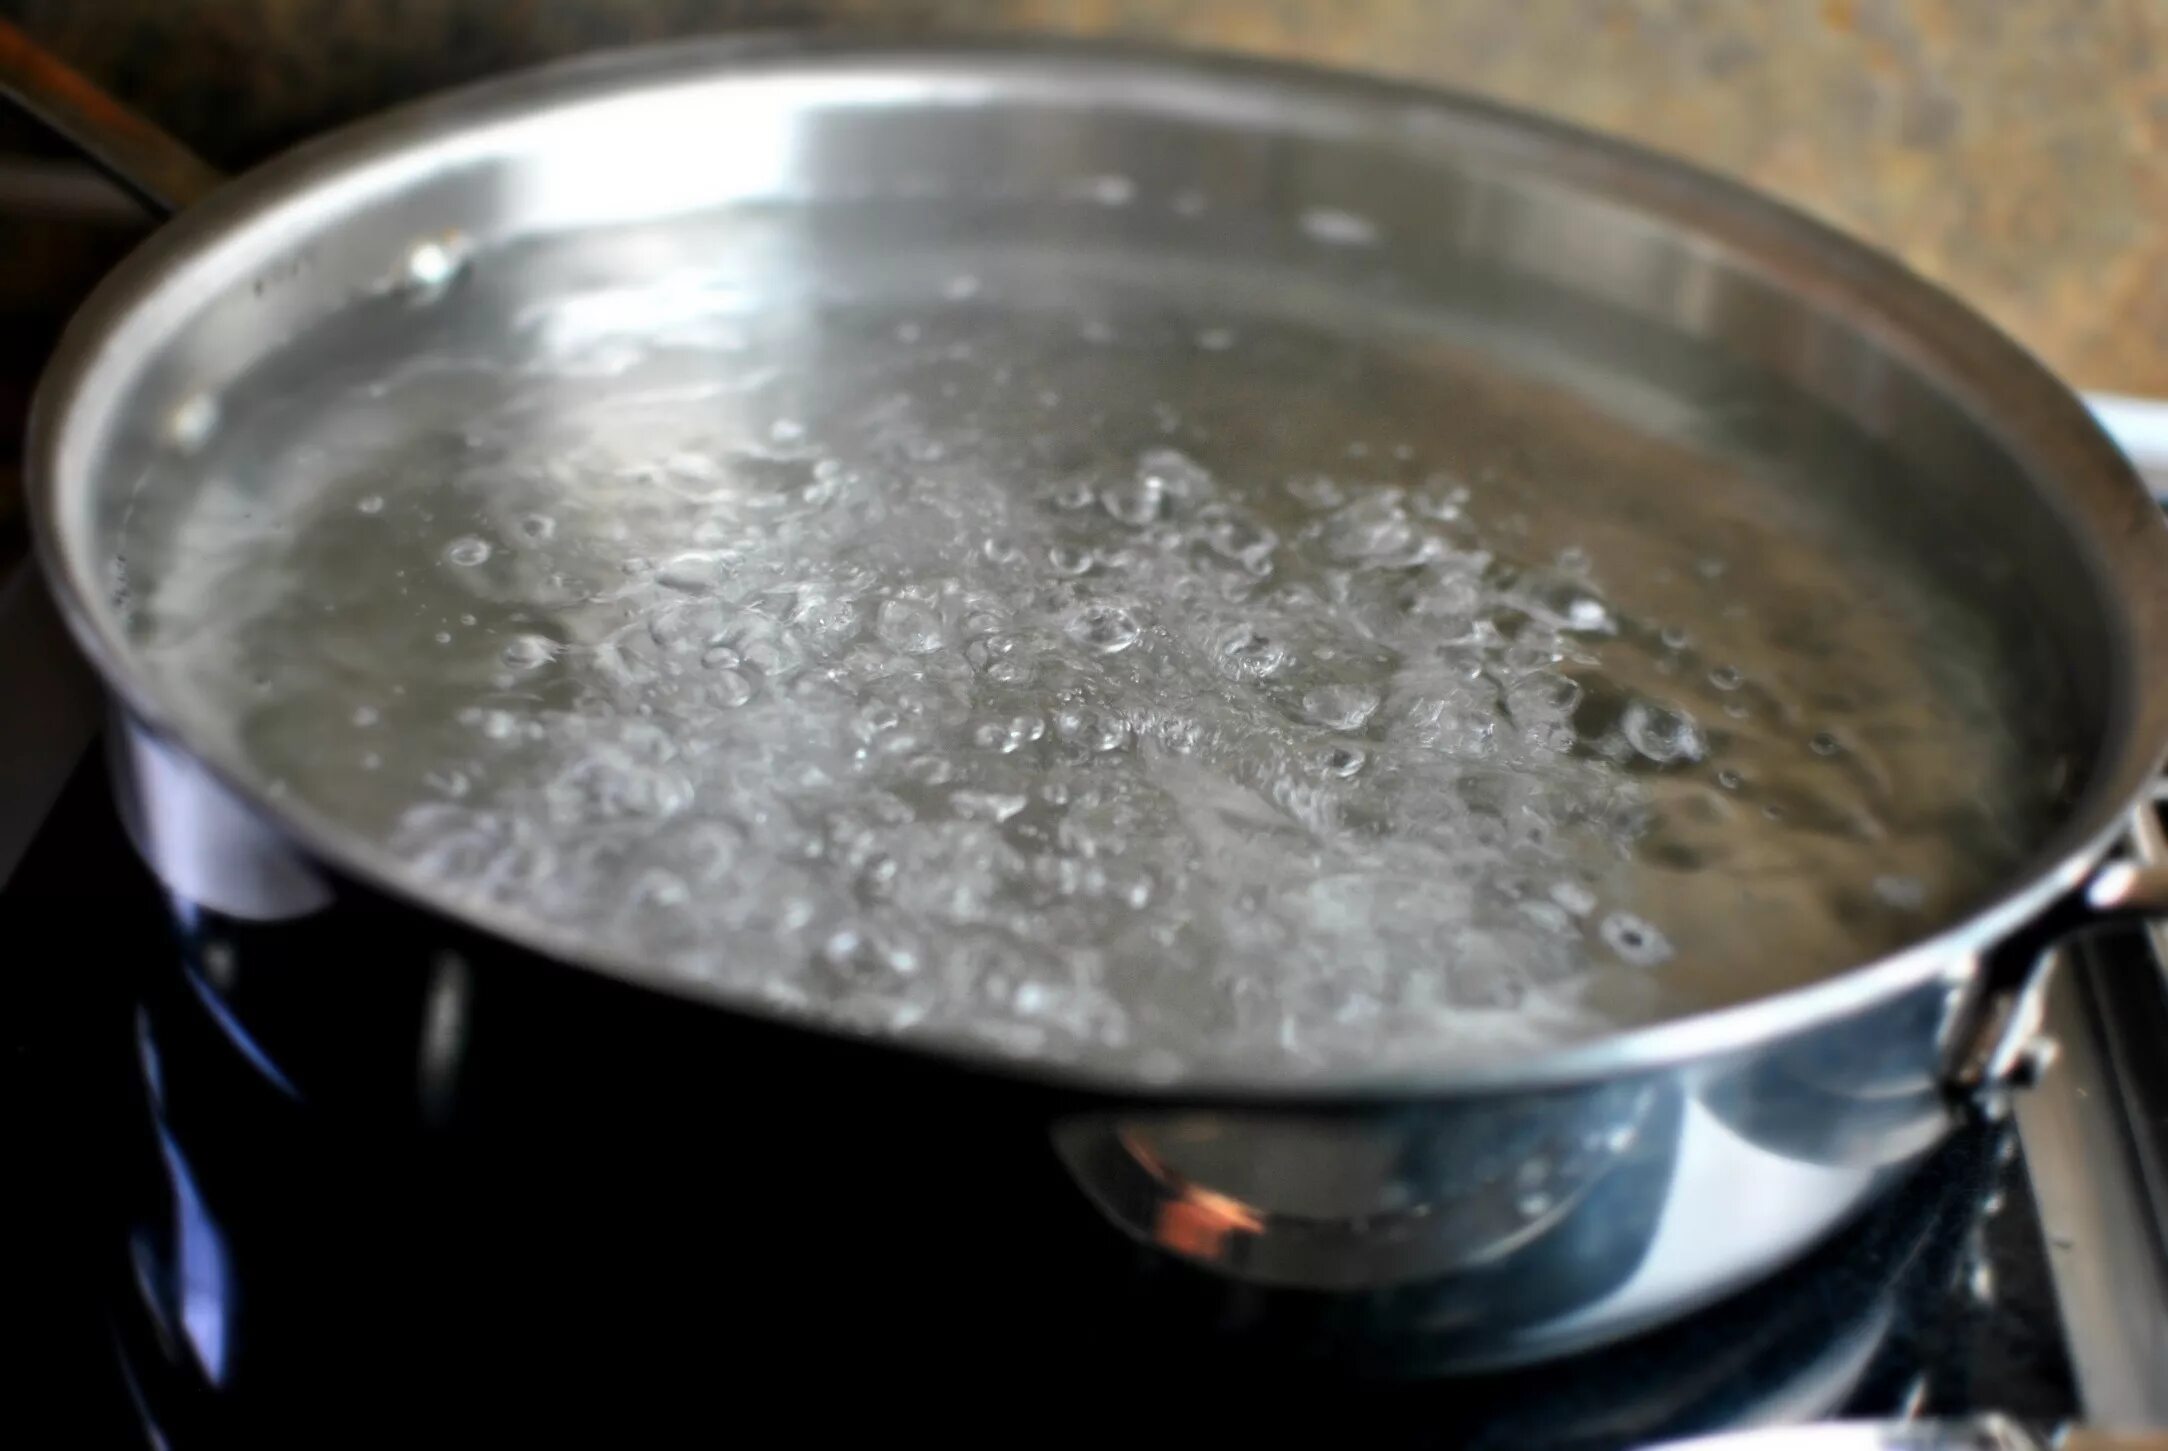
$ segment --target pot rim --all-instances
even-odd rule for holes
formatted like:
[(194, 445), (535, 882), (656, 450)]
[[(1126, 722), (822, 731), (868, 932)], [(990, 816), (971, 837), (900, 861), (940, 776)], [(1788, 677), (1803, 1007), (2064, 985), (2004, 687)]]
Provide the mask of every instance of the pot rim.
[[(161, 229), (101, 283), (70, 324), (36, 391), (27, 446), (26, 489), (35, 547), (64, 618), (111, 693), (137, 722), (186, 753), (311, 860), (387, 896), (579, 969), (712, 1007), (988, 1072), (1107, 1095), (1325, 1107), (1577, 1084), (1729, 1054), (1846, 1019), (1938, 979), (1955, 992), (1975, 977), (1979, 960), (2078, 887), (2121, 835), (2128, 810), (2152, 787), (2168, 737), (2168, 692), (2141, 688), (2146, 662), (2168, 662), (2168, 527), (2128, 463), (2069, 387), (1985, 319), (1883, 254), (1729, 180), (1620, 141), (1448, 91), (1281, 62), (1077, 40), (881, 42), (764, 34), (675, 42), (586, 56), (496, 78), (383, 112), (316, 138), (232, 181)], [(302, 803), (268, 797), (235, 752), (195, 744), (139, 670), (107, 609), (86, 548), (71, 541), (65, 501), (91, 490), (92, 405), (133, 375), (128, 335), (172, 336), (181, 326), (165, 326), (212, 259), (270, 235), (298, 238), (329, 191), (385, 185), (389, 169), (410, 176), (432, 146), (580, 102), (803, 65), (944, 68), (984, 77), (1014, 73), (1121, 80), (1125, 95), (1149, 86), (1189, 110), (1218, 104), (1246, 114), (1264, 106), (1369, 119), (1421, 116), (1463, 138), (1542, 163), (1566, 179), (1694, 232), (1747, 266), (1767, 269), (1919, 365), (2076, 515), (2079, 542), (2090, 550), (2113, 657), (2103, 731), (2083, 795), (2004, 887), (1966, 916), (1895, 952), (1766, 997), (1560, 1045), (1516, 1059), (1437, 1063), (1419, 1071), (1263, 1080), (1212, 1068), (1166, 1080), (1083, 1064), (1013, 1058), (959, 1033), (890, 1037), (667, 976), (631, 958), (578, 949), (566, 933), (495, 904), (436, 902), (415, 890), (396, 861)]]

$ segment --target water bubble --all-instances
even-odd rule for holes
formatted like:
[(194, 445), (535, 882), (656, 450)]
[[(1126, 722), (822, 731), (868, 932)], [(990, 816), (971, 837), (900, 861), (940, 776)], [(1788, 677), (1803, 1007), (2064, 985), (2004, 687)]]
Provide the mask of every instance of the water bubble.
[(1514, 599), (1531, 616), (1555, 629), (1583, 634), (1604, 635), (1615, 633), (1616, 621), (1611, 609), (1586, 581), (1578, 575), (1537, 571), (1524, 576), (1516, 585)]
[(500, 657), (505, 665), (516, 670), (524, 670), (536, 668), (547, 663), (556, 657), (559, 648), (556, 642), (546, 637), (533, 634), (522, 634), (514, 637), (504, 646)]
[(1840, 752), (1841, 744), (1835, 735), (1827, 731), (1820, 731), (1811, 736), (1808, 743), (1811, 753), (1821, 757), (1832, 757)]
[(460, 714), (460, 724), (476, 729), (493, 740), (510, 740), (520, 732), (520, 719), (509, 711), (494, 709), (464, 709)]
[(380, 712), (374, 707), (367, 705), (362, 705), (355, 708), (350, 718), (353, 725), (364, 728), (373, 727), (381, 720)]
[(1609, 631), (1615, 627), (1610, 612), (1603, 602), (1590, 596), (1577, 596), (1568, 603), (1564, 616), (1564, 625), (1572, 630), (1589, 633)]
[(835, 931), (823, 942), (820, 955), (824, 962), (860, 987), (873, 987), (890, 974), (905, 975), (915, 973), (919, 965), (917, 954), (907, 947), (892, 943), (857, 928), (846, 927)]
[(1608, 947), (1621, 959), (1636, 966), (1653, 966), (1669, 958), (1673, 950), (1669, 941), (1658, 929), (1641, 917), (1625, 912), (1613, 912), (1604, 917), (1599, 925), (1599, 935)]
[(861, 740), (870, 740), (884, 732), (895, 730), (902, 722), (901, 713), (892, 705), (882, 701), (876, 701), (866, 704), (857, 711), (854, 721), (854, 732)]
[(1279, 542), (1275, 531), (1245, 515), (1229, 515), (1205, 520), (1201, 533), (1204, 543), (1216, 553), (1239, 564), (1249, 573), (1261, 576), (1270, 572), (1272, 555)]
[(1077, 577), (1089, 572), (1093, 562), (1092, 552), (1084, 546), (1068, 543), (1059, 543), (1049, 547), (1047, 555), (1049, 564), (1056, 574), (1066, 577)]
[(424, 774), (424, 784), (444, 796), (455, 800), (466, 796), (472, 788), (471, 778), (463, 771), (450, 768), (441, 768)]
[(1481, 758), (1492, 754), (1500, 724), (1495, 701), (1486, 689), (1473, 683), (1469, 689), (1441, 696), (1420, 696), (1409, 701), (1397, 730), (1423, 748), (1454, 757)]
[(1321, 758), (1321, 765), (1326, 774), (1345, 779), (1359, 774), (1368, 760), (1367, 752), (1352, 746), (1335, 746), (1328, 749)]
[(530, 513), (521, 516), (516, 526), (519, 534), (531, 543), (541, 543), (550, 540), (556, 531), (556, 521), (551, 515), (539, 513)]
[(974, 744), (981, 748), (1009, 755), (1043, 738), (1045, 731), (1045, 722), (1034, 714), (982, 721), (973, 728), (972, 737)]
[(385, 500), (381, 495), (372, 493), (362, 496), (357, 503), (356, 507), (358, 512), (365, 515), (376, 515), (381, 513), (385, 505)]
[(1112, 714), (1066, 708), (1056, 714), (1054, 724), (1057, 733), (1063, 741), (1091, 753), (1110, 753), (1123, 749), (1129, 741), (1130, 731), (1127, 722)]
[(702, 594), (714, 588), (719, 578), (720, 555), (710, 552), (689, 552), (672, 557), (655, 572), (654, 581), (658, 586), (690, 594)]
[(1202, 350), (1213, 352), (1223, 352), (1232, 349), (1238, 340), (1233, 330), (1222, 327), (1210, 327), (1200, 330), (1195, 336), (1194, 342)]
[(1215, 649), (1215, 657), (1224, 673), (1237, 680), (1252, 681), (1267, 679), (1277, 674), (1287, 666), (1291, 657), (1288, 650), (1250, 625), (1238, 624), (1223, 630)]
[(1580, 883), (1568, 880), (1554, 883), (1549, 890), (1549, 898), (1573, 917), (1582, 917), (1589, 915), (1597, 905), (1597, 899), (1594, 893)]
[(1302, 699), (1303, 712), (1312, 721), (1331, 730), (1352, 731), (1360, 729), (1376, 711), (1382, 699), (1377, 691), (1365, 685), (1341, 683), (1318, 687), (1306, 692)]
[(1325, 532), (1325, 547), (1330, 557), (1345, 563), (1397, 567), (1414, 563), (1422, 537), (1409, 519), (1396, 490), (1376, 492), (1334, 513)]
[(1323, 475), (1306, 475), (1288, 479), (1285, 484), (1286, 491), (1299, 502), (1312, 509), (1328, 509), (1338, 507), (1346, 502), (1346, 492), (1335, 480)]
[(1157, 475), (1141, 471), (1129, 478), (1112, 482), (1100, 490), (1100, 501), (1108, 514), (1124, 524), (1139, 527), (1149, 524), (1159, 517), (1166, 499), (1166, 491), (1162, 480)]
[(1470, 496), (1470, 490), (1450, 475), (1441, 473), (1427, 476), (1421, 488), (1413, 493), (1410, 501), (1416, 512), (1427, 518), (1449, 523), (1463, 521)]
[(1090, 602), (1076, 610), (1064, 624), (1064, 633), (1075, 642), (1103, 654), (1119, 653), (1134, 645), (1141, 636), (1141, 627), (1127, 607), (1108, 602)]
[(1020, 793), (992, 792), (963, 790), (951, 793), (950, 804), (957, 815), (965, 819), (1002, 823), (1022, 812), (1029, 804), (1029, 797)]
[(1504, 694), (1506, 709), (1527, 745), (1539, 750), (1564, 752), (1571, 749), (1576, 741), (1573, 720), (1583, 695), (1580, 685), (1569, 677), (1549, 672), (1536, 672), (1514, 681)]
[(876, 615), (875, 632), (886, 643), (903, 654), (922, 655), (940, 649), (944, 640), (940, 619), (924, 605), (908, 600), (892, 598), (883, 602)]
[(1150, 483), (1162, 497), (1178, 504), (1192, 504), (1211, 494), (1217, 485), (1214, 477), (1207, 468), (1180, 450), (1168, 447), (1160, 447), (1146, 451), (1138, 461), (1138, 477)]
[(1706, 740), (1698, 725), (1688, 713), (1673, 706), (1637, 697), (1628, 703), (1620, 719), (1621, 731), (1632, 748), (1643, 757), (1660, 765), (1680, 764), (1700, 760), (1708, 750)]
[(1738, 689), (1743, 682), (1743, 674), (1737, 667), (1729, 665), (1720, 665), (1711, 669), (1708, 675), (1709, 683), (1718, 690), (1727, 692)]
[(474, 536), (463, 536), (454, 540), (444, 551), (444, 559), (453, 565), (465, 567), (477, 566), (487, 561), (493, 551), (486, 541)]
[(712, 687), (715, 699), (725, 707), (735, 708), (746, 704), (758, 693), (759, 685), (752, 675), (742, 668), (726, 668), (717, 671), (712, 678)]

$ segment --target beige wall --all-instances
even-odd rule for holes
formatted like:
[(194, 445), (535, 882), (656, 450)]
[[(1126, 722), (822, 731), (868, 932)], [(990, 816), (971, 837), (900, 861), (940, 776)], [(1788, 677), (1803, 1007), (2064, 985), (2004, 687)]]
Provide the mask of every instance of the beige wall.
[(900, 29), (1049, 30), (1121, 35), (1306, 58), (1457, 86), (1619, 133), (1747, 179), (1889, 248), (1980, 306), (2083, 386), (2168, 393), (2168, 3), (2157, 0), (1383, 0), (710, 0), (16, 0), (0, 8), (229, 160), (410, 91), (575, 49), (671, 33), (779, 23)]
[(1222, 0), (1154, 4), (1043, 0), (1014, 7), (1050, 21), (1305, 55), (1450, 84), (1622, 134), (1748, 180), (1888, 248), (1972, 301), (2082, 385), (2168, 393), (2168, 5), (2155, 0), (1769, 0), (1477, 0), (1477, 4), (1374, 0), (1268, 5)]

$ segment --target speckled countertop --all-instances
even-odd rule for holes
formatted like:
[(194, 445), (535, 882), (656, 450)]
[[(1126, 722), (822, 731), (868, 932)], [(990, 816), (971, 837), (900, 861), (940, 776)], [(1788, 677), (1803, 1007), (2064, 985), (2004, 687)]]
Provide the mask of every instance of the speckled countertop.
[(762, 25), (1107, 34), (1310, 59), (1454, 86), (1615, 132), (1748, 180), (1888, 248), (1981, 307), (2082, 387), (2168, 394), (2168, 5), (2158, 0), (1454, 0), (694, 0), (0, 0), (4, 13), (227, 165), (242, 164), (310, 131), (410, 94), (571, 51), (674, 34)]

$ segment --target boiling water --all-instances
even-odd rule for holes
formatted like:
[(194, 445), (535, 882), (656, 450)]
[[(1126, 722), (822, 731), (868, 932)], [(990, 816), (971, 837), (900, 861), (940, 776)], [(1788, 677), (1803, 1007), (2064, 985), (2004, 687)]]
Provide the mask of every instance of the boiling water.
[[(1918, 936), (1974, 901), (2033, 831), (2048, 786), (2028, 780), (1992, 677), (1941, 668), (1962, 612), (1804, 501), (1584, 388), (1500, 368), (1452, 326), (1259, 280), (989, 250), (972, 267), (869, 250), (816, 287), (688, 265), (628, 285), (541, 248), (489, 260), (419, 301), (382, 301), (228, 392), (213, 428), (185, 419), (149, 485), (191, 497), (170, 540), (136, 542), (135, 628), (170, 694), (279, 793), (373, 842), (417, 890), (592, 958), (856, 1027), (1149, 1073), (1385, 1071), (1551, 1043), (1810, 980)], [(732, 250), (771, 262), (803, 233), (757, 217), (729, 223)]]

